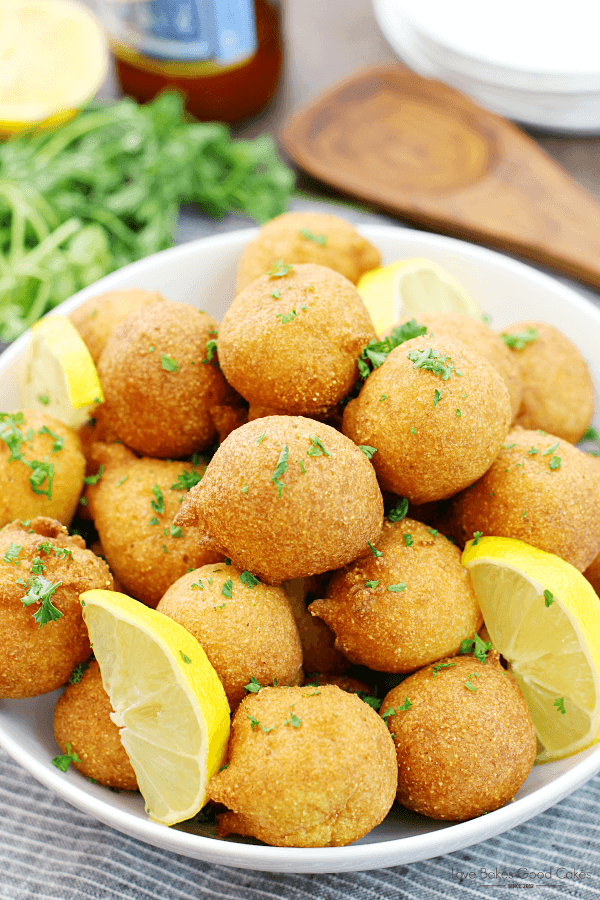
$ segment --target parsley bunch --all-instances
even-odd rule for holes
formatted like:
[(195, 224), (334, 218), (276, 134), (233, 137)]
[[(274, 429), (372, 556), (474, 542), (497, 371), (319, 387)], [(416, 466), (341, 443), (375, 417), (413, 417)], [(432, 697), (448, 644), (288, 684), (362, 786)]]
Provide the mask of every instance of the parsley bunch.
[(152, 102), (141, 106), (127, 97), (110, 106), (94, 103), (56, 132), (26, 134), (0, 145), (0, 340), (11, 341), (50, 309), (80, 289), (124, 265), (172, 245), (180, 204), (195, 203), (208, 215), (217, 218), (233, 210), (261, 222), (285, 211), (294, 175), (279, 159), (271, 139), (264, 135), (252, 141), (232, 140), (226, 125), (199, 123), (184, 114), (181, 97), (175, 92), (165, 92)]

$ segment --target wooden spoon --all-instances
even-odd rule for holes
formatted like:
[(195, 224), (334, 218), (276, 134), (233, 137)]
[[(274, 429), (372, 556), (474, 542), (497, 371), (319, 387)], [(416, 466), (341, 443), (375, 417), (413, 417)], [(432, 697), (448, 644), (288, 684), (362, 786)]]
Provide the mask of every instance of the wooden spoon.
[(445, 84), (419, 76), (402, 65), (366, 69), (342, 81), (291, 118), (281, 129), (280, 140), (293, 159), (307, 172), (345, 192), (426, 227), (524, 256), (600, 288), (600, 204), (540, 149), (536, 143), (508, 121), (486, 110)]

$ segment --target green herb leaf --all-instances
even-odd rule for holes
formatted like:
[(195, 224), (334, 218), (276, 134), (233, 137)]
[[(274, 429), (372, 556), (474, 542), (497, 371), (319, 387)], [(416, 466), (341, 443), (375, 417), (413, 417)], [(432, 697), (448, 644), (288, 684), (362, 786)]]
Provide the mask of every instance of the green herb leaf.
[(323, 444), (321, 439), (315, 435), (310, 435), (310, 441), (312, 445), (308, 450), (307, 453), (310, 456), (318, 456), (323, 455), (329, 458), (331, 454), (326, 450)]
[(559, 448), (559, 442), (556, 442), (550, 447), (545, 450), (542, 454), (542, 456), (546, 456), (551, 455)]
[(192, 660), (181, 650), (179, 652), (183, 662), (187, 664), (191, 664)]
[[(29, 479), (30, 485), (33, 492), (39, 495), (44, 495), (52, 500), (52, 490), (54, 474), (54, 467), (52, 463), (37, 461), (25, 463), (32, 469), (32, 473)], [(44, 484), (46, 485), (44, 490)]]
[(507, 333), (503, 333), (499, 336), (509, 348), (520, 350), (524, 348), (529, 343), (536, 341), (539, 336), (538, 332), (535, 328), (529, 327), (523, 331), (512, 334)]
[(473, 692), (477, 691), (478, 689), (477, 687), (472, 681), (473, 678), (479, 678), (479, 674), (472, 673), (467, 676), (467, 679), (464, 685), (467, 689)]
[(250, 571), (244, 570), (239, 577), (241, 582), (247, 587), (251, 589), (255, 587), (260, 584), (260, 580), (253, 575)]
[(405, 533), (403, 536), (406, 547), (411, 547), (413, 544), (413, 539), (411, 534)]
[(69, 683), (74, 684), (78, 684), (80, 683), (84, 673), (89, 667), (89, 659), (75, 666), (69, 678)]
[(384, 554), (383, 553), (374, 547), (372, 543), (368, 540), (367, 544), (373, 555), (373, 556), (377, 558), (382, 556)]
[(566, 713), (564, 697), (554, 699), (553, 704), (561, 714), (565, 715)]
[(303, 228), (304, 229), (300, 229), (300, 235), (306, 239), (311, 241), (322, 246), (326, 246), (326, 236), (322, 234), (315, 235), (307, 229)]
[(152, 492), (154, 495), (155, 499), (151, 501), (151, 508), (159, 514), (164, 514), (165, 510), (164, 503), (164, 499), (161, 488), (157, 483), (152, 488)]
[(19, 565), (19, 556), (24, 547), (15, 543), (11, 542), (5, 554), (4, 558), (4, 562), (10, 564), (17, 566)]
[(400, 498), (394, 508), (389, 512), (388, 517), (389, 521), (394, 523), (400, 521), (406, 517), (409, 507), (409, 501), (405, 498)]
[(439, 671), (448, 668), (456, 666), (456, 663), (452, 662), (443, 663), (437, 663), (437, 664), (433, 666), (432, 673), (432, 677), (436, 677)]
[(544, 597), (545, 605), (547, 608), (551, 606), (554, 601), (553, 594), (550, 590), (546, 589), (543, 593)]
[(167, 354), (163, 353), (161, 356), (161, 361), (162, 369), (168, 372), (179, 372), (180, 368), (180, 365), (174, 358)]
[(379, 585), (380, 581), (378, 580), (365, 580), (364, 584), (367, 588), (372, 589), (376, 588)]
[(267, 433), (266, 428), (261, 435), (257, 438), (256, 443), (258, 445), (260, 445), (267, 435)]
[(84, 477), (83, 482), (87, 485), (94, 485), (98, 483), (102, 476), (104, 472), (104, 465), (100, 463), (99, 469), (97, 474)]
[(51, 599), (63, 582), (58, 582), (54, 584), (49, 581), (42, 575), (34, 576), (32, 582), (28, 579), (24, 584), (30, 587), (28, 591), (21, 599), (23, 606), (29, 606), (35, 603), (39, 603), (40, 607), (33, 615), (34, 620), (41, 627), (49, 622), (57, 620), (63, 616), (63, 613), (54, 606)]
[(409, 710), (412, 706), (413, 705), (412, 703), (406, 695), (406, 697), (404, 703), (400, 706), (396, 708), (396, 712)]
[(479, 531), (477, 531), (473, 533), (473, 546), (477, 545), (482, 537), (483, 537), (483, 533)]
[(390, 585), (387, 587), (387, 591), (392, 592), (403, 592), (406, 588), (407, 585), (404, 583), (397, 583), (399, 584)]
[(60, 436), (51, 430), (45, 425), (39, 429), (37, 433), (40, 435), (47, 434), (54, 440), (54, 444), (52, 448), (51, 453), (59, 452), (64, 447), (65, 437)]
[(357, 696), (361, 699), (368, 705), (376, 711), (379, 710), (383, 701), (365, 691), (358, 691)]
[(377, 448), (372, 447), (368, 445), (360, 445), (359, 448), (369, 460), (370, 460), (377, 451)]
[(179, 475), (176, 482), (170, 486), (170, 490), (188, 491), (202, 480), (203, 473), (197, 469), (191, 470), (184, 469)]
[(232, 598), (233, 583), (231, 577), (224, 582), (221, 591), (222, 595), (229, 599), (233, 599)]
[(58, 755), (51, 760), (52, 764), (63, 772), (67, 772), (68, 768), (71, 763), (82, 762), (76, 753), (72, 752), (70, 743), (67, 743), (67, 753), (62, 755)]
[(296, 310), (294, 308), (291, 312), (283, 314), (276, 314), (276, 318), (281, 318), (281, 324), (286, 324), (292, 321), (296, 318), (297, 314)]
[(170, 535), (175, 538), (183, 538), (183, 532), (181, 526), (176, 526), (172, 524), (170, 526)]
[(262, 686), (260, 684), (254, 676), (251, 676), (249, 684), (244, 686), (244, 690), (248, 693), (258, 693), (261, 689)]
[(554, 455), (550, 461), (549, 467), (551, 470), (555, 470), (561, 467), (561, 457), (555, 456)]
[(284, 264), (283, 259), (279, 259), (273, 266), (271, 270), (266, 273), (268, 275), (273, 278), (274, 277), (283, 277), (289, 273), (293, 267), (292, 265), (288, 265)]
[(492, 648), (491, 642), (484, 642), (476, 632), (473, 638), (462, 640), (459, 653), (463, 655), (472, 653), (475, 658), (481, 663), (486, 664), (487, 662), (487, 654)]
[(414, 363), (413, 368), (428, 371), (445, 381), (450, 379), (454, 365), (450, 356), (444, 354), (430, 346), (430, 347), (420, 350), (413, 350), (409, 351), (407, 358)]
[(281, 477), (287, 472), (287, 463), (289, 455), (289, 448), (286, 444), (279, 455), (277, 466), (270, 480), (275, 484), (278, 490), (278, 498), (281, 498), (284, 488), (288, 486), (281, 481)]

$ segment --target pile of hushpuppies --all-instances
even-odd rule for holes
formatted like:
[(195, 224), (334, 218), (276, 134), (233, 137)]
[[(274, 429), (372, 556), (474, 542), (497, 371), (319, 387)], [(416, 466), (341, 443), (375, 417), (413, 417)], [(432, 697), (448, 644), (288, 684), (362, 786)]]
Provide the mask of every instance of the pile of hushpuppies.
[[(533, 766), (537, 745), (529, 711), (515, 679), (489, 644), (460, 548), (477, 533), (511, 537), (558, 555), (585, 573), (596, 588), (600, 579), (600, 461), (576, 447), (592, 420), (593, 387), (586, 364), (573, 344), (549, 324), (520, 322), (500, 336), (480, 321), (453, 314), (426, 314), (379, 337), (355, 286), (362, 274), (380, 264), (379, 252), (342, 219), (294, 212), (270, 221), (243, 252), (235, 296), (221, 324), (205, 313), (147, 291), (121, 291), (87, 300), (70, 316), (97, 365), (105, 402), (79, 433), (39, 412), (21, 410), (0, 416), (0, 698), (26, 698), (68, 685), (57, 703), (54, 722), (57, 743), (83, 774), (113, 788), (136, 789), (136, 776), (122, 746), (82, 618), (78, 595), (87, 589), (115, 587), (181, 623), (200, 642), (223, 684), (233, 713), (228, 763), (210, 782), (207, 793), (219, 812), (217, 833), (253, 836), (273, 845), (306, 846), (348, 845), (382, 821), (394, 801), (434, 819), (464, 820), (498, 808), (514, 796)], [(98, 533), (88, 550), (81, 536), (66, 530), (76, 513)]]

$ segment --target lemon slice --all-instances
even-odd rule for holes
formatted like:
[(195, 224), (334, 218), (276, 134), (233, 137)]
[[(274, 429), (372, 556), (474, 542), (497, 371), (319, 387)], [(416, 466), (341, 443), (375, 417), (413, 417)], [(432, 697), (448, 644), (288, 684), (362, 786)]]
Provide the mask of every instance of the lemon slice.
[(107, 42), (100, 22), (86, 7), (71, 0), (3, 0), (0, 4), (0, 132), (12, 134), (39, 124), (46, 126), (57, 125), (69, 118), (94, 95), (106, 76), (108, 64)]
[(105, 687), (114, 710), (111, 717), (120, 730), (121, 740), (129, 756), (150, 818), (165, 825), (171, 825), (194, 816), (205, 805), (207, 781), (222, 765), (226, 753), (230, 724), (228, 703), (221, 682), (196, 639), (177, 623), (160, 613), (120, 593), (100, 590), (92, 590), (81, 594), (83, 615)]
[(596, 742), (600, 737), (600, 600), (583, 575), (571, 565), (558, 557), (517, 540), (499, 537), (485, 537), (466, 546), (461, 560), (469, 572), (492, 643), (508, 661), (528, 703), (539, 742), (544, 748), (536, 761), (543, 762), (570, 756)]
[(77, 331), (68, 318), (56, 314), (42, 319), (32, 326), (29, 346), (21, 373), (21, 391), (23, 406), (29, 409), (42, 411), (76, 429), (89, 418), (95, 405), (103, 402), (104, 398), (97, 371), (87, 347)]
[(482, 311), (461, 285), (448, 272), (432, 261), (422, 257), (400, 261), (367, 272), (358, 282), (357, 288), (371, 316), (377, 333), (381, 335), (402, 320), (418, 317), (422, 313), (453, 312), (481, 319)]

